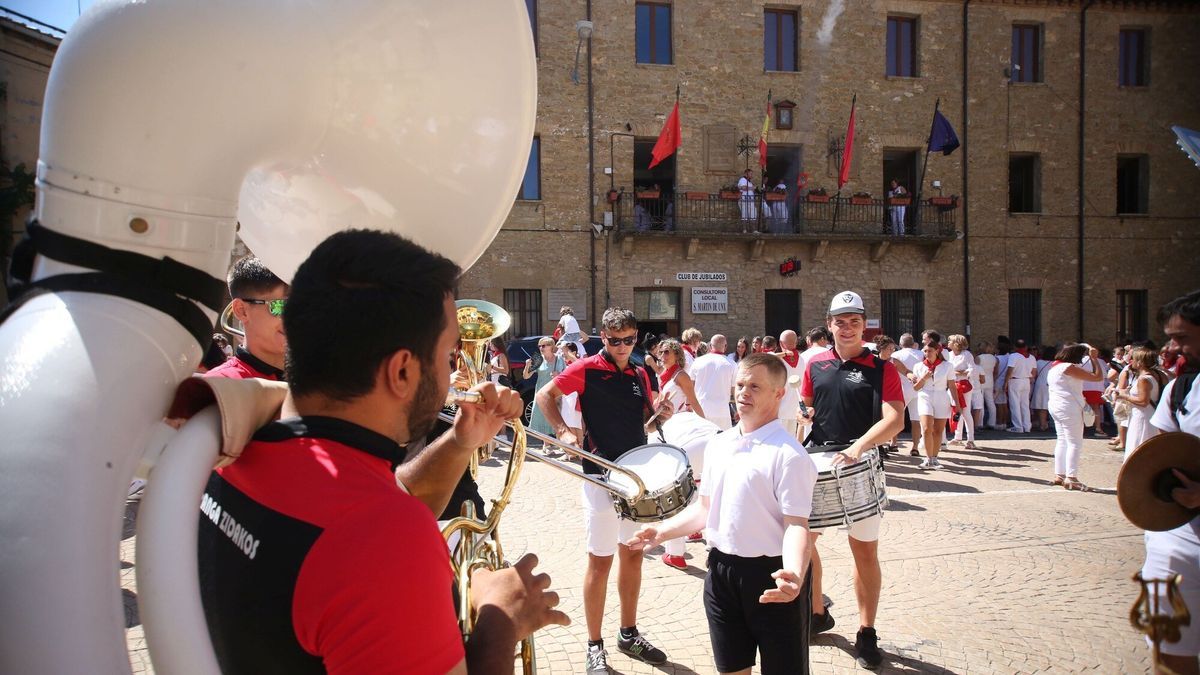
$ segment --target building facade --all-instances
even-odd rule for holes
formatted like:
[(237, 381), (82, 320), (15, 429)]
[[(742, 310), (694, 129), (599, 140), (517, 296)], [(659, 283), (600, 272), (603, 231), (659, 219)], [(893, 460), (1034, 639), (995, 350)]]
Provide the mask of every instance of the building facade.
[[(1037, 0), (905, 0), (756, 2), (595, 0), (529, 2), (539, 57), (539, 115), (527, 178), (502, 231), (462, 282), (461, 295), (492, 300), (512, 310), (518, 335), (550, 333), (565, 303), (589, 329), (609, 304), (633, 308), (649, 329), (677, 334), (687, 325), (732, 336), (766, 334), (820, 324), (832, 293), (849, 288), (861, 293), (878, 328), (893, 335), (928, 327), (993, 340), (998, 333), (1046, 343), (1081, 337), (1105, 345), (1123, 339), (1160, 336), (1152, 315), (1164, 301), (1200, 286), (1200, 171), (1176, 146), (1171, 126), (1200, 127), (1200, 55), (1194, 37), (1200, 30), (1200, 9), (1187, 2)], [(778, 193), (756, 194), (750, 208), (723, 194), (749, 166), (756, 187), (763, 179), (757, 146), (767, 116), (767, 175)], [(650, 154), (679, 91), (681, 138), (679, 152), (650, 170)], [(935, 107), (951, 122), (963, 146), (949, 155), (925, 152)], [(856, 119), (848, 181), (837, 195), (852, 100)], [(910, 193), (901, 222), (887, 198), (893, 178)]]

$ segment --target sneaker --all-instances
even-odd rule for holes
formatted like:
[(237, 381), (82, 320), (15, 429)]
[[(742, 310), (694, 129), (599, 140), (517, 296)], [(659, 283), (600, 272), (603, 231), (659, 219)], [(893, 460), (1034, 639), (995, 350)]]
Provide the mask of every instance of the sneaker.
[(821, 633), (831, 630), (835, 625), (835, 621), (831, 614), (827, 610), (820, 614), (812, 614), (810, 620), (810, 636), (815, 636)]
[(607, 651), (602, 647), (596, 646), (594, 647), (588, 647), (586, 663), (586, 675), (609, 675), (611, 672), (607, 660)]
[(878, 668), (882, 661), (882, 654), (879, 649), (877, 633), (873, 627), (866, 627), (859, 630), (856, 636), (855, 648), (857, 664), (861, 667), (872, 670)]
[(937, 458), (932, 458), (929, 463), (930, 465), (928, 468), (936, 470), (944, 467)]
[(687, 570), (687, 564), (683, 556), (666, 554), (663, 554), (662, 558), (662, 562), (668, 566), (682, 570)]
[(147, 482), (146, 480), (134, 478), (132, 481), (128, 489), (127, 498), (133, 498), (139, 496), (145, 489)]
[(919, 464), (919, 468), (924, 469), (929, 469), (933, 467), (932, 460), (927, 458)]
[(1022, 429), (1014, 427), (1011, 427), (1007, 429), (1008, 434), (1009, 433), (1025, 433)]
[(666, 662), (667, 658), (665, 653), (651, 644), (643, 635), (639, 634), (630, 639), (626, 640), (618, 634), (617, 645), (618, 650), (636, 660), (642, 661), (651, 665), (660, 665)]

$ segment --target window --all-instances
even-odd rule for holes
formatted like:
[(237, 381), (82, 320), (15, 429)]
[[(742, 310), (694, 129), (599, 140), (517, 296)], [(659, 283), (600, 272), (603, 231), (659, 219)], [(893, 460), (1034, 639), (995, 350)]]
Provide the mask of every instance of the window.
[(1146, 290), (1117, 290), (1116, 344), (1123, 345), (1135, 340), (1146, 340), (1148, 332), (1147, 313), (1148, 302)]
[(882, 329), (885, 335), (893, 336), (897, 341), (902, 333), (908, 333), (918, 336), (924, 329), (924, 290), (882, 290), (881, 295), (882, 317)]
[(511, 332), (513, 337), (523, 337), (543, 334), (542, 319), (542, 293), (540, 289), (505, 289), (503, 305), (512, 318)]
[(538, 25), (537, 0), (526, 0), (526, 4), (527, 12), (529, 16), (535, 49), (535, 56), (539, 56), (538, 49)]
[(1042, 82), (1041, 54), (1042, 38), (1040, 25), (1026, 25), (1014, 24), (1012, 29), (1011, 82), (1016, 83), (1027, 83)]
[(1148, 214), (1148, 155), (1124, 155), (1117, 158), (1117, 214)]
[(1120, 29), (1119, 36), (1118, 81), (1120, 86), (1146, 86), (1148, 82), (1147, 31), (1143, 29)]
[(540, 166), (540, 137), (535, 136), (532, 141), (530, 155), (523, 180), (517, 198), (521, 200), (541, 200), (540, 180), (541, 175)]
[(1041, 345), (1041, 289), (1009, 289), (1009, 335), (1014, 342), (1019, 339), (1025, 340), (1027, 345)]
[(1009, 162), (1009, 213), (1035, 213), (1040, 212), (1040, 157), (1035, 154), (1011, 154)]
[(769, 71), (797, 71), (797, 28), (798, 20), (796, 11), (776, 9), (765, 9), (764, 14), (765, 19), (764, 34), (764, 70)]
[(656, 335), (664, 333), (668, 335), (679, 336), (681, 331), (680, 320), (680, 288), (634, 288), (634, 313), (638, 320), (639, 333), (643, 335), (652, 334)]
[(671, 5), (645, 2), (637, 2), (636, 7), (636, 63), (672, 64)]
[(917, 77), (917, 18), (890, 16), (887, 20), (887, 56), (886, 75), (894, 77)]

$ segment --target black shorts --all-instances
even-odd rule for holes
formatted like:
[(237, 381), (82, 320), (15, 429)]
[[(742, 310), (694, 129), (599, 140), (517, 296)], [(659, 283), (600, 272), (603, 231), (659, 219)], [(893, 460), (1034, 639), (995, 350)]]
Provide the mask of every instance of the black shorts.
[(799, 598), (789, 603), (759, 603), (763, 591), (777, 587), (770, 575), (783, 567), (782, 557), (765, 557), (749, 558), (730, 555), (712, 548), (708, 560), (709, 570), (705, 580), (704, 601), (716, 666), (720, 672), (732, 672), (752, 667), (755, 663), (756, 650), (761, 656), (761, 671), (763, 675), (808, 673), (808, 628), (811, 609), (811, 570), (807, 571)]

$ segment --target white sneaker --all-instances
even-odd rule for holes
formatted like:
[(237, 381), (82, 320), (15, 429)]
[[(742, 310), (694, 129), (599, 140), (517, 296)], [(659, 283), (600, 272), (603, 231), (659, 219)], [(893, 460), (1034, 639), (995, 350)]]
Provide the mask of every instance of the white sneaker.
[(919, 468), (924, 469), (928, 469), (933, 468), (933, 464), (931, 460), (927, 458), (919, 464)]
[(943, 466), (937, 458), (933, 458), (930, 462), (929, 468), (935, 470), (943, 468)]

